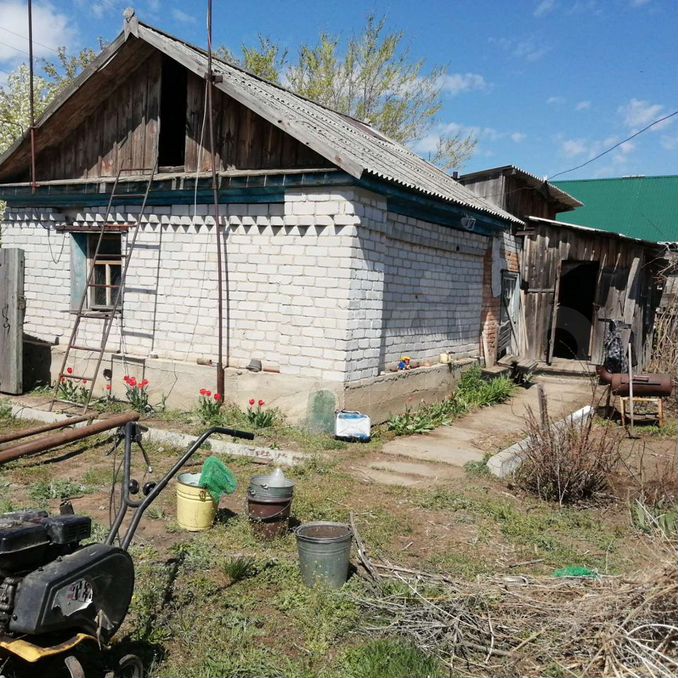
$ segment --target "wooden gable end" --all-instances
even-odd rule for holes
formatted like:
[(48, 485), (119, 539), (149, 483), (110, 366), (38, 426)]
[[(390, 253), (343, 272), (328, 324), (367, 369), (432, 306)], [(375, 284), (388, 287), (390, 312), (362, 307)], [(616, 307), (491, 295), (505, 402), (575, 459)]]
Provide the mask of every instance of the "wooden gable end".
[[(216, 163), (218, 170), (241, 169), (296, 169), (332, 167), (331, 163), (322, 156), (224, 93), (215, 89), (213, 96), (213, 107)], [(209, 140), (209, 130), (205, 116), (205, 81), (192, 73), (188, 73), (187, 84), (187, 99), (185, 165), (185, 171), (203, 171), (212, 170)]]
[[(190, 172), (211, 170), (210, 138), (205, 109), (205, 81), (143, 40), (129, 38), (103, 68), (86, 81), (36, 129), (36, 177), (38, 182), (115, 176), (119, 172), (137, 174), (140, 168), (151, 170), (157, 163), (159, 172)], [(235, 100), (215, 88), (213, 92), (215, 151), (218, 170), (298, 169), (332, 167), (330, 162)], [(0, 182), (29, 181), (30, 147), (26, 139), (0, 168)]]

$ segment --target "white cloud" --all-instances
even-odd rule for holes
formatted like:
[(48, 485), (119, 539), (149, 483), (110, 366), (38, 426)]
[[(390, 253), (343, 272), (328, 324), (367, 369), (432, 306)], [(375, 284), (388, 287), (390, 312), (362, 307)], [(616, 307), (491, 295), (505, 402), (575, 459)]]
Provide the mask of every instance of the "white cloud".
[(588, 145), (584, 139), (568, 139), (561, 142), (561, 150), (562, 154), (569, 158), (579, 156), (587, 153)]
[[(51, 4), (44, 2), (33, 4), (33, 44), (35, 58), (53, 56), (57, 47), (63, 45), (68, 46), (74, 37), (75, 32), (69, 18), (64, 14), (59, 13)], [(28, 53), (27, 24), (27, 11), (25, 3), (15, 0), (1, 0), (0, 5), (0, 62), (14, 62), (25, 59)]]
[[(652, 104), (646, 101), (632, 98), (628, 103), (619, 107), (618, 112), (622, 117), (625, 125), (630, 129), (638, 129), (646, 126), (655, 120), (661, 117), (664, 111), (664, 106), (657, 104)], [(670, 124), (670, 119), (654, 126), (652, 130), (657, 131)]]
[(78, 4), (85, 6), (98, 18), (102, 18), (104, 16), (113, 12), (122, 13), (122, 5), (127, 4), (127, 0), (96, 0), (92, 1), (88, 0), (78, 0)]
[(181, 10), (177, 8), (173, 8), (171, 13), (174, 19), (182, 23), (196, 23), (196, 17)]
[(463, 92), (478, 90), (484, 90), (488, 89), (488, 83), (482, 75), (474, 73), (449, 73), (442, 76), (442, 90), (453, 95)]
[(493, 151), (487, 148), (487, 145), (499, 141), (509, 139), (515, 143), (520, 143), (526, 139), (527, 135), (521, 132), (500, 131), (492, 127), (470, 126), (454, 122), (437, 124), (430, 133), (415, 143), (412, 147), (413, 151), (424, 157), (436, 151), (441, 137), (460, 135), (462, 138), (470, 135), (477, 139), (479, 146), (476, 150), (476, 155), (493, 155)]
[(577, 103), (575, 107), (576, 112), (577, 111), (588, 110), (591, 108), (591, 102), (587, 100), (585, 100)]
[(517, 58), (532, 62), (536, 61), (540, 59), (551, 50), (552, 46), (544, 44), (541, 40), (534, 37), (529, 36), (521, 39), (501, 38), (489, 38), (489, 44), (495, 44), (505, 51)]
[(541, 0), (535, 9), (533, 13), (534, 17), (540, 17), (544, 16), (548, 14), (554, 10), (556, 5), (556, 0)]
[(547, 105), (561, 105), (565, 102), (565, 98), (561, 96), (550, 96), (546, 101)]

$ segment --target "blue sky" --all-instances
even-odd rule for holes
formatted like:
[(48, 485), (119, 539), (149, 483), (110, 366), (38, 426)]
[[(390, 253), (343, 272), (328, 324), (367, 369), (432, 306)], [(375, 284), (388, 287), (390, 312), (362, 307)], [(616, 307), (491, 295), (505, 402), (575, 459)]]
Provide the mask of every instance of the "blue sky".
[[(446, 66), (444, 104), (435, 129), (414, 146), (423, 156), (434, 147), (436, 135), (451, 131), (471, 131), (480, 139), (476, 153), (464, 168), (464, 172), (513, 163), (540, 176), (550, 176), (582, 163), (656, 119), (678, 109), (678, 2), (674, 0), (426, 0), (338, 0), (214, 0), (214, 45), (226, 45), (236, 52), (242, 43), (254, 44), (259, 33), (268, 35), (292, 50), (303, 41), (312, 41), (323, 31), (348, 35), (361, 29), (369, 12), (386, 15), (390, 29), (405, 31), (405, 42), (413, 58), (424, 59), (429, 67)], [(123, 9), (133, 3), (141, 20), (204, 47), (206, 1), (132, 0), (34, 0), (36, 52), (48, 58), (55, 46), (66, 45), (73, 50), (96, 43), (99, 36), (110, 42), (121, 29)], [(678, 125), (676, 116), (580, 170), (563, 175), (563, 179), (632, 175), (676, 174)], [(0, 82), (25, 56), (25, 3), (20, 0), (0, 0)]]

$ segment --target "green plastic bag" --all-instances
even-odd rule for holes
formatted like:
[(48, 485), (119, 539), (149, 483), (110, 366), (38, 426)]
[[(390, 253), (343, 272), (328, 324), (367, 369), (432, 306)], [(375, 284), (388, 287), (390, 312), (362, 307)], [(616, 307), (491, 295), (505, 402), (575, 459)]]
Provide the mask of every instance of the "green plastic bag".
[(554, 576), (558, 577), (595, 578), (599, 577), (597, 573), (585, 567), (575, 566), (568, 566), (554, 572)]
[(207, 489), (215, 503), (218, 504), (222, 496), (234, 493), (237, 488), (237, 479), (230, 469), (225, 466), (221, 460), (213, 456), (209, 456), (204, 462), (199, 482), (200, 487)]

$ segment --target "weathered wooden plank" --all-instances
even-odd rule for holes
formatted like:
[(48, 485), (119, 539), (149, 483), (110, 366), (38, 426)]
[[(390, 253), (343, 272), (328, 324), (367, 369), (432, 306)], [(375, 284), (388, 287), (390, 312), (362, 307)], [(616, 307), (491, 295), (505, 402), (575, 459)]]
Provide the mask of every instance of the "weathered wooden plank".
[(16, 394), (22, 393), (23, 387), (22, 379), (23, 367), (23, 323), (25, 306), (24, 291), (24, 251), (16, 248), (2, 248), (0, 254), (0, 392)]

